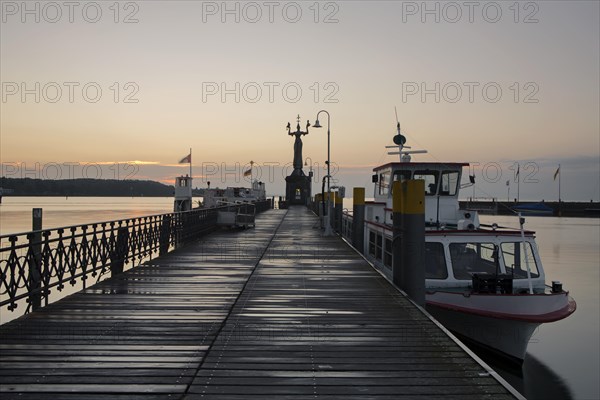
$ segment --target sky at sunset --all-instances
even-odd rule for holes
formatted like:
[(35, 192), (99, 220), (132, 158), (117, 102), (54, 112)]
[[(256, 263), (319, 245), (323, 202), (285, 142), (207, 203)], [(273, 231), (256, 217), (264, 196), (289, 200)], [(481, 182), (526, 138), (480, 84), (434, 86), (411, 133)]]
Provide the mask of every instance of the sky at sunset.
[[(519, 186), (520, 200), (558, 199), (558, 179), (553, 179), (559, 164), (563, 200), (598, 201), (600, 196), (600, 3), (596, 1), (471, 2), (341, 1), (253, 2), (151, 1), (122, 2), (106, 1), (87, 2), (1, 1), (0, 72), (2, 87), (0, 134), (0, 157), (2, 176), (62, 179), (85, 176), (95, 178), (150, 179), (172, 184), (174, 176), (189, 172), (188, 166), (177, 162), (192, 150), (194, 187), (247, 184), (242, 174), (254, 160), (256, 174), (267, 183), (268, 194), (284, 194), (285, 172), (292, 160), (293, 141), (284, 128), (300, 114), (302, 131), (322, 108), (331, 114), (331, 156), (337, 183), (346, 187), (369, 186), (372, 167), (397, 159), (385, 154), (395, 132), (395, 107), (409, 145), (430, 153), (413, 157), (418, 161), (473, 162), (477, 185), (463, 193), (463, 197), (515, 197)], [(303, 155), (321, 180), (327, 153), (327, 115), (320, 114), (321, 129), (309, 128)]]

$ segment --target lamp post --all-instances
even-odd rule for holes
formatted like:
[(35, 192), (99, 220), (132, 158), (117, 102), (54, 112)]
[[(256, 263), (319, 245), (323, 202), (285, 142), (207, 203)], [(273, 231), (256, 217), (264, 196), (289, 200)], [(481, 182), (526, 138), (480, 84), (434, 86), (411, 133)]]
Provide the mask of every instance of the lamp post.
[(328, 194), (327, 213), (325, 224), (325, 229), (324, 236), (330, 236), (333, 234), (331, 224), (331, 198), (330, 177), (331, 179), (330, 170), (330, 114), (326, 110), (322, 110), (317, 113), (315, 124), (314, 122), (313, 127), (316, 128), (321, 128), (321, 126), (318, 118), (321, 113), (326, 113), (328, 118), (327, 129), (327, 190)]

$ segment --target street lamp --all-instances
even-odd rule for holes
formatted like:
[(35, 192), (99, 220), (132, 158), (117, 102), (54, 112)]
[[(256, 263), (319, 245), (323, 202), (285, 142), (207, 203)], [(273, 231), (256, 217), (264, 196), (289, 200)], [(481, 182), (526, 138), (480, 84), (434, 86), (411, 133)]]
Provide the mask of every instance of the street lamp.
[(324, 235), (329, 236), (333, 235), (331, 224), (331, 217), (332, 213), (331, 208), (331, 198), (330, 177), (331, 179), (330, 170), (330, 114), (326, 110), (322, 110), (317, 113), (315, 124), (313, 124), (313, 128), (321, 128), (321, 126), (318, 118), (321, 113), (326, 113), (328, 118), (327, 129), (327, 176), (327, 186), (328, 198), (327, 213), (325, 225), (325, 230)]

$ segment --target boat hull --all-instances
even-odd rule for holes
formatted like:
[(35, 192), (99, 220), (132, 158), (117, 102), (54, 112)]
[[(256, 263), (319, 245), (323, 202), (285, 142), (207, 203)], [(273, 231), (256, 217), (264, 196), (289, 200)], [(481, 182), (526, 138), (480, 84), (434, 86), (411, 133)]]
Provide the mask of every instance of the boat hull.
[(426, 298), (428, 311), (440, 322), (452, 331), (477, 343), (506, 355), (511, 359), (522, 362), (526, 354), (527, 346), (540, 323), (556, 321), (567, 317), (575, 311), (576, 305), (573, 299), (566, 292), (545, 294), (523, 295), (507, 295), (481, 294), (450, 292), (428, 292)]
[(492, 318), (455, 311), (432, 305), (427, 305), (427, 311), (431, 313), (435, 318), (447, 328), (461, 337), (475, 342), (494, 352), (499, 352), (504, 356), (513, 361), (519, 363), (523, 361), (526, 353), (528, 344), (540, 323), (536, 323), (503, 319)]

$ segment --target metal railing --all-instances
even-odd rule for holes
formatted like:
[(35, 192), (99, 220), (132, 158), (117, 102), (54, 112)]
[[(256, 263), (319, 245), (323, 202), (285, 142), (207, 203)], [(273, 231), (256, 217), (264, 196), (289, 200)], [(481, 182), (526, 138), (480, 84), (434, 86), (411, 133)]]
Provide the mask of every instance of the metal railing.
[[(217, 229), (217, 213), (222, 208), (209, 208), (177, 213), (171, 213), (50, 229), (0, 236), (0, 308), (6, 307), (13, 312), (23, 300), (28, 303), (24, 313), (28, 312), (49, 304), (49, 296), (53, 288), (61, 292), (67, 283), (73, 286), (80, 282), (85, 289), (88, 278), (100, 278), (109, 271), (111, 276), (123, 272), (125, 265), (136, 266), (156, 255), (162, 255), (203, 235)], [(270, 208), (270, 199), (256, 203), (256, 211), (261, 212)]]

